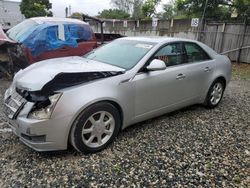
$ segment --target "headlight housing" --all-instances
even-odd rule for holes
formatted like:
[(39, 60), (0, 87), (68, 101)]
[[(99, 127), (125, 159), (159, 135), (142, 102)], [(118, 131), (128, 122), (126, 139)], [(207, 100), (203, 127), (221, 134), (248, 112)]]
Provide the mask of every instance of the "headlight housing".
[(37, 109), (35, 108), (31, 111), (28, 117), (32, 119), (44, 120), (45, 119), (50, 119), (50, 118), (55, 107), (62, 94), (63, 93), (57, 93), (53, 95), (48, 98), (49, 102), (47, 106), (46, 107)]
[(4, 100), (6, 100), (12, 93), (13, 95), (14, 89), (15, 91), (15, 86), (13, 82), (8, 89), (6, 91), (4, 95)]

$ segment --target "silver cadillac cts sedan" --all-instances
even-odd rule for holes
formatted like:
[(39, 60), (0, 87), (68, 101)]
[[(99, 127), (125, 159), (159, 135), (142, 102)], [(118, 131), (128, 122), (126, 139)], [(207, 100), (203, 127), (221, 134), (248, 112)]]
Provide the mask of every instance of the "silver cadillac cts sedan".
[(32, 65), (16, 74), (12, 84), (6, 92), (4, 98), (4, 111), (10, 120), (13, 131), (23, 143), (38, 151), (65, 150), (70, 143), (78, 152), (91, 153), (101, 151), (110, 144), (121, 130), (135, 123), (161, 115), (193, 104), (202, 104), (208, 108), (214, 108), (220, 103), (225, 89), (230, 80), (231, 74), (231, 62), (226, 56), (220, 55), (205, 45), (197, 41), (174, 38), (152, 38), (129, 37), (116, 40), (97, 49), (82, 57), (69, 57), (46, 60)]

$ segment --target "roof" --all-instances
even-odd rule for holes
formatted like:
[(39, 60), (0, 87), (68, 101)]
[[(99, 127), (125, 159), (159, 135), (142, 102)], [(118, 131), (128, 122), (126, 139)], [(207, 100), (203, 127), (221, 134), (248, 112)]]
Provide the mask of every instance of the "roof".
[(64, 18), (50, 17), (33, 17), (35, 18), (30, 18), (30, 20), (34, 21), (39, 24), (45, 23), (58, 22), (65, 22), (63, 23), (68, 22), (78, 24), (87, 24), (87, 23), (77, 19), (68, 18)]
[(187, 39), (182, 38), (168, 37), (123, 37), (125, 38), (121, 38), (121, 40), (131, 40), (142, 41), (147, 42), (158, 43), (167, 42), (182, 41), (192, 42), (196, 42), (198, 41)]

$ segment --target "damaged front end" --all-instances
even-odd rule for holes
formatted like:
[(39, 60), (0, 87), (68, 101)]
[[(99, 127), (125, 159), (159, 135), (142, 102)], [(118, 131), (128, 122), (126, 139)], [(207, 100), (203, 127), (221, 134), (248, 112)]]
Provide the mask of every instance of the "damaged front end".
[(12, 78), (15, 72), (28, 66), (28, 62), (26, 57), (25, 54), (25, 49), (21, 44), (9, 39), (2, 29), (0, 27), (0, 77), (3, 77)]
[(60, 90), (66, 88), (78, 85), (99, 79), (106, 78), (122, 74), (124, 72), (110, 72), (106, 71), (108, 72), (94, 72), (72, 73), (60, 73), (53, 78), (52, 80), (45, 84), (41, 90), (37, 91), (29, 91), (25, 89), (18, 88), (17, 86), (16, 91), (16, 92), (26, 100), (26, 101), (34, 103), (34, 104), (28, 116), (28, 118), (37, 119), (41, 120), (44, 119), (49, 119), (51, 116), (56, 104), (62, 95), (62, 91), (61, 93)]

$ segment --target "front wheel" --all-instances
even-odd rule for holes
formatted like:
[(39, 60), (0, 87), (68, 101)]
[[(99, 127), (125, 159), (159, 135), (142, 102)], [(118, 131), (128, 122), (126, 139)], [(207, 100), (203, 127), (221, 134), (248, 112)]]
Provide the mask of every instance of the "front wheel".
[(116, 137), (120, 129), (121, 124), (120, 115), (118, 111), (112, 104), (106, 102), (102, 102), (93, 105), (84, 110), (78, 117), (75, 121), (72, 128), (70, 136), (70, 141), (74, 148), (80, 152), (88, 153), (92, 153), (100, 151), (107, 147)]
[(214, 81), (212, 85), (210, 87), (206, 98), (205, 105), (208, 108), (215, 108), (220, 102), (223, 96), (225, 88), (225, 85), (223, 81), (219, 79), (215, 81)]

